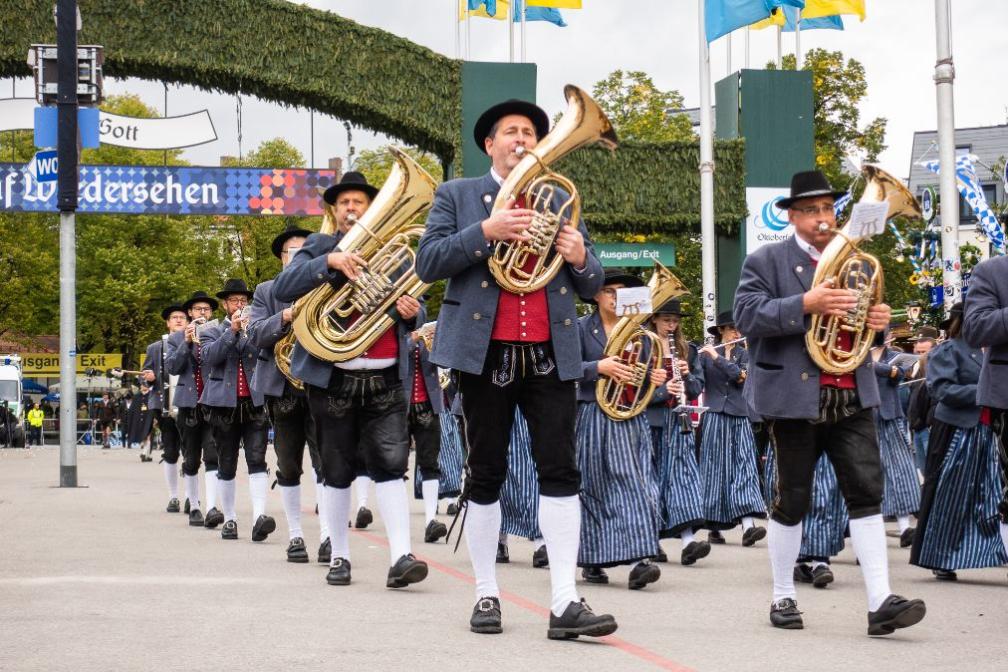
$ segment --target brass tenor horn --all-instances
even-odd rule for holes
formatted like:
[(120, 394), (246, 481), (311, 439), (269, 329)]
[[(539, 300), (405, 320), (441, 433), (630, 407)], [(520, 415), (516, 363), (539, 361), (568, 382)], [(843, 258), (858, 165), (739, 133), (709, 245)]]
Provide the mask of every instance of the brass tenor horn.
[[(493, 205), (493, 213), (504, 208), (509, 199), (523, 197), (526, 208), (536, 211), (528, 231), (529, 241), (496, 242), (489, 264), (489, 270), (501, 288), (514, 293), (533, 292), (547, 285), (558, 272), (564, 261), (552, 246), (561, 227), (568, 222), (576, 227), (580, 217), (581, 200), (574, 184), (567, 178), (551, 170), (550, 165), (578, 147), (598, 142), (610, 149), (616, 148), (617, 139), (611, 123), (598, 105), (583, 90), (568, 84), (563, 90), (569, 106), (553, 129), (530, 150), (519, 147), (524, 156), (504, 181)], [(567, 196), (559, 211), (554, 213), (551, 206), (558, 189), (565, 191)]]
[[(842, 375), (852, 372), (865, 360), (874, 340), (874, 332), (867, 326), (867, 313), (871, 307), (880, 303), (884, 294), (884, 279), (882, 267), (877, 257), (863, 251), (858, 245), (864, 239), (852, 236), (849, 221), (829, 243), (818, 260), (812, 286), (817, 286), (828, 280), (833, 282), (833, 287), (850, 290), (857, 298), (857, 305), (843, 316), (812, 314), (810, 326), (806, 333), (806, 345), (811, 358), (822, 371), (834, 375)], [(921, 209), (914, 195), (896, 178), (873, 165), (865, 165), (861, 172), (867, 184), (859, 203), (888, 203), (887, 220), (900, 215), (915, 218), (921, 218)], [(838, 339), (844, 331), (851, 334), (852, 342), (848, 349)]]

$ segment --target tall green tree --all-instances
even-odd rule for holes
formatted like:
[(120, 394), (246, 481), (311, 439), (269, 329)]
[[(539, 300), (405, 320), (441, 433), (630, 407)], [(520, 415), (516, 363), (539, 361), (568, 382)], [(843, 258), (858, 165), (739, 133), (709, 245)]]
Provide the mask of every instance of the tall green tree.
[(650, 76), (643, 72), (615, 70), (607, 77), (594, 85), (592, 95), (612, 122), (621, 141), (666, 142), (695, 140), (690, 119), (685, 113), (669, 113), (684, 108), (684, 99), (677, 90), (663, 91), (657, 88)]

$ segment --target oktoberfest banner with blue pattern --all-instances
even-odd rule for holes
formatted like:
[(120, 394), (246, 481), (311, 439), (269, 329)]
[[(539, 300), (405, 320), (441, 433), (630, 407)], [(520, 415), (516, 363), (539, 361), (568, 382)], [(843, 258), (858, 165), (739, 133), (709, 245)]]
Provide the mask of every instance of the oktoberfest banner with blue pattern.
[[(336, 181), (335, 171), (302, 169), (227, 167), (81, 165), (80, 170), (78, 213), (162, 215), (322, 215), (320, 189), (324, 189)], [(57, 212), (57, 182), (37, 182), (21, 163), (0, 163), (0, 211), (31, 212)]]

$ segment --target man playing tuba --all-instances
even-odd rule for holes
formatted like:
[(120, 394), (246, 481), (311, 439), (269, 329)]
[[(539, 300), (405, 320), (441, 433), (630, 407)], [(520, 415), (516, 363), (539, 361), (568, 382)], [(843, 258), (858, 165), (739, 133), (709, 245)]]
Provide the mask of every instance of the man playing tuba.
[[(735, 299), (734, 316), (738, 329), (748, 337), (751, 364), (744, 394), (756, 413), (769, 422), (778, 479), (767, 533), (773, 578), (773, 598), (769, 618), (775, 627), (800, 630), (804, 625), (797, 605), (792, 571), (802, 542), (802, 520), (808, 508), (814, 467), (824, 451), (833, 465), (850, 514), (850, 536), (863, 573), (868, 597), (868, 635), (883, 635), (919, 622), (925, 615), (925, 603), (892, 594), (889, 587), (885, 527), (881, 513), (882, 481), (880, 454), (872, 412), (879, 404), (879, 394), (870, 356), (851, 372), (837, 375), (820, 371), (812, 359), (805, 336), (813, 315), (845, 317), (859, 302), (849, 289), (834, 287), (831, 279), (813, 288), (812, 280), (822, 253), (836, 234), (834, 201), (845, 193), (834, 191), (821, 171), (811, 171), (794, 174), (789, 198), (778, 200), (776, 206), (787, 211), (796, 233), (791, 239), (761, 247), (745, 259)], [(890, 308), (882, 302), (867, 309), (866, 327), (881, 333), (890, 322)], [(838, 345), (851, 351), (851, 332), (842, 330)]]

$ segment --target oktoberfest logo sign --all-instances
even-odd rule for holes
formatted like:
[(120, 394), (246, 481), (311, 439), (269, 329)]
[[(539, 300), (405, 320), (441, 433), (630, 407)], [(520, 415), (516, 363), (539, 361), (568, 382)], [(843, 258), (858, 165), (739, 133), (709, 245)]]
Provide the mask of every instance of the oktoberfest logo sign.
[[(78, 211), (84, 213), (117, 214), (220, 215), (293, 215), (310, 216), (323, 214), (318, 188), (324, 189), (336, 181), (335, 170), (253, 168), (81, 165), (80, 172)], [(57, 182), (37, 182), (22, 164), (0, 163), (0, 210), (22, 212), (57, 212)]]

